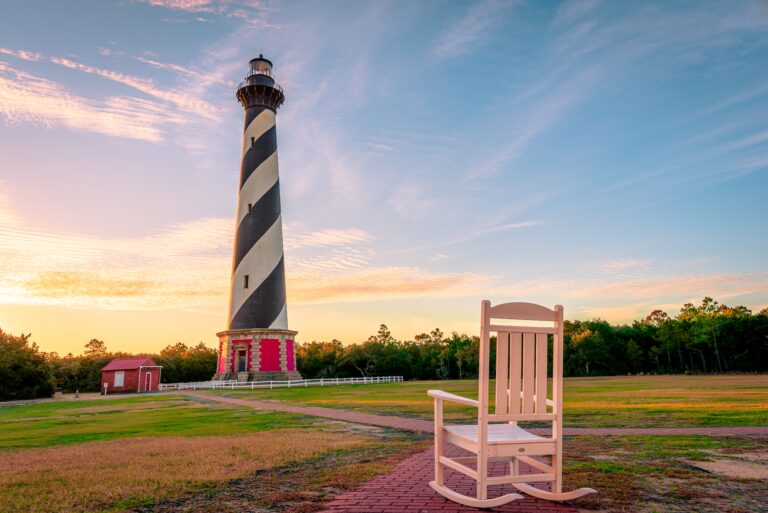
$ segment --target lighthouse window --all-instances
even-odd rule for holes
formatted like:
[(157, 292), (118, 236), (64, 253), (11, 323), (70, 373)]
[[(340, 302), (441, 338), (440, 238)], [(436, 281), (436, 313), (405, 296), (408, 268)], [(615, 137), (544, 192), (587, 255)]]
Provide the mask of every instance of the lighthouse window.
[(249, 285), (249, 275), (244, 275), (244, 288), (246, 288), (247, 289)]
[(250, 146), (252, 149), (255, 144), (255, 137), (251, 137), (250, 140)]
[(250, 202), (248, 205), (248, 214), (251, 214), (252, 209), (252, 205)]

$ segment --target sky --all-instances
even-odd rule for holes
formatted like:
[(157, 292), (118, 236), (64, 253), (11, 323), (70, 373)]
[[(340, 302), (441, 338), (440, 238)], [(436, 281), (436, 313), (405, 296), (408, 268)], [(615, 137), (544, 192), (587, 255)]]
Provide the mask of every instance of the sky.
[(277, 116), (289, 321), (301, 341), (340, 339), (346, 343), (363, 341), (384, 322), (400, 340), (435, 329), (477, 334), (480, 299), (562, 304), (568, 319), (602, 318), (617, 323), (639, 319), (658, 307), (674, 315), (683, 303), (709, 297), (758, 310), (768, 305), (768, 5), (760, 1), (719, 2), (495, 1), (287, 2), (248, 0), (141, 0), (50, 2), (4, 1), (0, 18), (0, 328), (13, 334), (30, 333), (43, 350), (78, 354), (92, 337), (104, 340), (111, 351), (153, 352), (175, 342), (217, 344), (216, 332), (226, 329), (243, 116), (234, 94), (251, 57), (264, 53), (287, 97)]

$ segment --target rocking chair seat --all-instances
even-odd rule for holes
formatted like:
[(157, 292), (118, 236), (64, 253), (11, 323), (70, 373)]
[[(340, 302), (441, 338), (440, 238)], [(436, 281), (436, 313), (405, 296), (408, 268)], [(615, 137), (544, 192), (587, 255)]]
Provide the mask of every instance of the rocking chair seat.
[[(533, 434), (514, 424), (488, 424), (488, 444), (492, 445), (497, 444), (543, 442), (551, 442), (551, 439), (543, 437)], [(450, 435), (467, 440), (469, 442), (478, 443), (478, 424), (472, 425), (444, 425), (443, 427)]]

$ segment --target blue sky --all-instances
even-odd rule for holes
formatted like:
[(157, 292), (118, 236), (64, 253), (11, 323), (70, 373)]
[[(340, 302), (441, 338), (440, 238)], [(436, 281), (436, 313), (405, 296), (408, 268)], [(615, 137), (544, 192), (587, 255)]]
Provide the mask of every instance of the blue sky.
[(90, 337), (103, 338), (111, 349), (154, 350), (174, 341), (215, 343), (215, 332), (225, 328), (243, 113), (233, 94), (250, 58), (261, 52), (272, 60), (287, 99), (277, 117), (290, 324), (303, 339), (361, 341), (385, 322), (400, 339), (435, 328), (476, 333), (480, 298), (564, 304), (567, 318), (601, 317), (618, 323), (638, 318), (659, 307), (671, 312), (706, 295), (759, 310), (768, 304), (768, 245), (763, 234), (768, 212), (768, 8), (762, 2), (271, 2), (224, 0), (126, 0), (65, 3), (7, 2), (0, 23), (0, 325), (10, 332), (31, 332), (44, 349), (77, 352)]

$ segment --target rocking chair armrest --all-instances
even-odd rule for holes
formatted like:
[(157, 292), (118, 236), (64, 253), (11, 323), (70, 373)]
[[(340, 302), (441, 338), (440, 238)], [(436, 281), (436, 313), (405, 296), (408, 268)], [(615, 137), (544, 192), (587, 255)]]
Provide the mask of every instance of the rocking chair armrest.
[(427, 394), (435, 399), (436, 399), (477, 407), (479, 407), (479, 401), (466, 398), (439, 390), (428, 390)]

